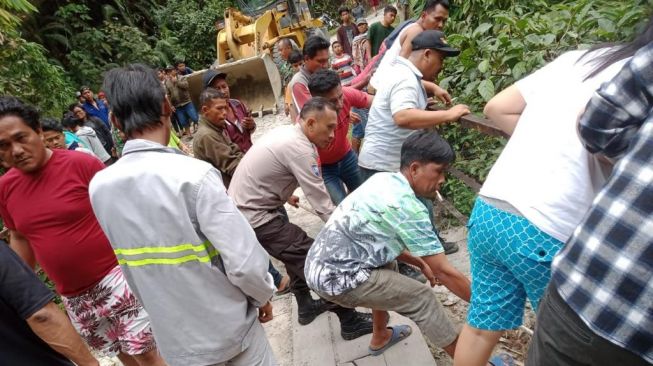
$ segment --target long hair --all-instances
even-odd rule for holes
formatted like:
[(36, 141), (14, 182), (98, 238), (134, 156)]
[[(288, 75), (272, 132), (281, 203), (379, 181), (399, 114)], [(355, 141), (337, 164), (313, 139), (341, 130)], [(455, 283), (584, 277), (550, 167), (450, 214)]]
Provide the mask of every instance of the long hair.
[(616, 42), (612, 42), (599, 44), (592, 47), (579, 59), (579, 61), (594, 51), (602, 49), (608, 49), (603, 53), (592, 59), (587, 61), (587, 63), (595, 63), (593, 70), (586, 76), (584, 80), (587, 80), (595, 76), (611, 65), (619, 61), (632, 56), (641, 48), (653, 41), (653, 16), (651, 16), (642, 30), (632, 41), (624, 43)]

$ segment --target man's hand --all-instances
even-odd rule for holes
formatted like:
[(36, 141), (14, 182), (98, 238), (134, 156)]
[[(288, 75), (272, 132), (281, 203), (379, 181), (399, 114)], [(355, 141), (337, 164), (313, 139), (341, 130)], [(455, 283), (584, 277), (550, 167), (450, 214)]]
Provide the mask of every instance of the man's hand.
[(450, 121), (455, 121), (459, 119), (464, 115), (469, 114), (470, 112), (470, 108), (466, 105), (460, 104), (454, 106), (447, 111), (451, 114)]
[(294, 195), (291, 195), (287, 201), (287, 203), (296, 208), (299, 208), (299, 197)]
[(262, 306), (258, 309), (259, 313), (258, 320), (259, 318), (260, 323), (265, 323), (273, 319), (273, 308), (271, 302), (268, 301), (267, 303)]
[(428, 280), (431, 287), (433, 287), (437, 285), (441, 285), (439, 281), (433, 273), (430, 267), (422, 259), (422, 265), (420, 265), (420, 269), (423, 274), (427, 279)]
[(422, 84), (424, 88), (428, 95), (432, 95), (439, 99), (442, 102), (448, 105), (451, 104), (451, 97), (447, 91), (439, 86), (433, 82), (422, 80)]
[(434, 84), (434, 90), (433, 95), (446, 105), (450, 105), (452, 101), (450, 94), (444, 89), (440, 87), (436, 84)]
[(244, 128), (248, 130), (253, 130), (256, 126), (256, 124), (254, 120), (251, 116), (252, 115), (247, 115), (249, 116), (244, 117), (242, 121), (243, 125)]
[(350, 121), (352, 124), (356, 124), (360, 123), (361, 119), (360, 115), (357, 113), (353, 111), (350, 111)]

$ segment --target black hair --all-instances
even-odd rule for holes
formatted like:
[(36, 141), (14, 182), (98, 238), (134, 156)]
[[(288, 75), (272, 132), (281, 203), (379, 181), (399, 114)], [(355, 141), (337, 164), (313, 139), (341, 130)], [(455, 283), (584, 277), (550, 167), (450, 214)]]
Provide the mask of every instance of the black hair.
[(308, 38), (304, 44), (303, 49), (303, 54), (304, 58), (314, 58), (320, 50), (327, 50), (331, 47), (329, 41), (322, 37), (317, 35), (313, 35)]
[(400, 169), (404, 169), (409, 167), (411, 163), (415, 162), (426, 163), (449, 164), (455, 160), (455, 153), (449, 143), (436, 132), (427, 130), (420, 130), (409, 135), (402, 145), (401, 152)]
[(341, 44), (341, 42), (337, 40), (333, 40), (335, 41), (331, 42), (331, 47), (332, 47), (336, 44)]
[(47, 117), (49, 118), (42, 118), (40, 122), (42, 131), (46, 132), (47, 131), (53, 131), (61, 133), (63, 133), (63, 128), (60, 123), (56, 119)]
[(78, 107), (81, 108), (82, 108), (82, 104), (81, 104), (77, 102), (75, 103), (73, 103), (68, 106), (68, 111), (73, 112), (74, 108)]
[(175, 68), (179, 66), (179, 65), (183, 63), (185, 64), (186, 63), (182, 60), (176, 60), (174, 64)]
[(344, 6), (343, 6), (338, 9), (338, 15), (341, 16), (343, 12), (345, 12), (350, 13), (350, 9), (348, 7)]
[(125, 67), (111, 69), (106, 74), (103, 85), (107, 98), (111, 101), (110, 109), (113, 115), (120, 123), (121, 129), (129, 139), (134, 132), (141, 132), (150, 128), (162, 125), (161, 117), (163, 113), (163, 105), (165, 98), (165, 92), (161, 85), (156, 73), (153, 69), (141, 64), (132, 64)]
[(423, 12), (432, 12), (438, 6), (436, 5), (440, 5), (443, 7), (448, 10), (450, 9), (450, 5), (448, 0), (427, 0), (424, 5), (423, 10)]
[(25, 103), (21, 100), (13, 96), (0, 96), (0, 118), (11, 115), (19, 118), (34, 131), (40, 130), (39, 111), (34, 107)]
[(293, 50), (290, 54), (288, 58), (288, 63), (293, 64), (300, 62), (303, 60), (303, 57), (301, 52), (297, 50)]
[(397, 14), (398, 11), (397, 10), (394, 6), (390, 5), (386, 5), (384, 9), (384, 15), (391, 12)]
[(588, 61), (585, 63), (594, 63), (595, 65), (592, 71), (586, 76), (584, 80), (592, 78), (613, 64), (619, 61), (632, 56), (641, 48), (653, 41), (653, 16), (651, 16), (640, 32), (635, 37), (632, 41), (624, 43), (604, 43), (596, 45), (590, 48), (579, 60), (581, 60), (594, 51), (606, 48), (610, 48), (610, 49)]
[(336, 108), (328, 99), (318, 96), (312, 98), (306, 103), (305, 103), (301, 110), (300, 115), (300, 119), (306, 119), (309, 114), (317, 112), (320, 113), (324, 113), (328, 109), (336, 112)]
[(323, 96), (335, 88), (341, 83), (340, 79), (338, 75), (334, 70), (326, 69), (321, 69), (310, 76), (308, 84), (308, 88), (312, 96)]
[(228, 99), (226, 95), (218, 90), (214, 88), (210, 87), (206, 87), (201, 93), (199, 98), (201, 107), (202, 106), (207, 105), (209, 102), (215, 99)]
[(77, 126), (81, 126), (83, 125), (83, 121), (77, 118), (73, 113), (74, 112), (66, 112), (63, 117), (61, 123), (63, 127), (68, 129), (72, 129)]

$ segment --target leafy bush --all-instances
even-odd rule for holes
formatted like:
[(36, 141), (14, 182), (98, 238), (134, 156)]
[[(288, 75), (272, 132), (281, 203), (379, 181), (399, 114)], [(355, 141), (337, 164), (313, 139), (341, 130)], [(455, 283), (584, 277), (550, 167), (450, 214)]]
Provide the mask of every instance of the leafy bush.
[[(586, 48), (596, 43), (628, 40), (648, 14), (648, 1), (617, 2), (601, 0), (526, 1), (522, 0), (468, 0), (452, 4), (449, 21), (445, 30), (448, 42), (462, 50), (459, 57), (447, 59), (439, 83), (456, 98), (456, 103), (468, 104), (473, 112), (480, 113), (485, 103), (501, 90), (568, 50)], [(455, 147), (458, 157), (455, 167), (483, 182), (506, 142), (502, 139), (491, 137), (452, 124), (440, 128), (440, 133)], [(452, 178), (444, 187), (443, 193), (454, 201), (455, 206), (464, 213), (469, 215), (474, 195), (461, 183)], [(411, 2), (413, 9), (422, 9), (424, 0), (415, 0)]]

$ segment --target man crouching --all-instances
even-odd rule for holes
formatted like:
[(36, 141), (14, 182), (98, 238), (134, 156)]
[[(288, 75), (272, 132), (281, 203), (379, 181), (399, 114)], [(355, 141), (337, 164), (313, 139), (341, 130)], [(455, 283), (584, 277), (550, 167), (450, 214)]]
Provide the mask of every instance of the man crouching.
[(389, 316), (387, 310), (395, 311), (413, 320), (428, 339), (453, 357), (458, 334), (441, 304), (429, 287), (394, 270), (395, 259), (418, 266), (433, 286), (438, 280), (455, 294), (466, 301), (470, 299), (470, 282), (465, 276), (449, 264), (429, 218), (427, 209), (417, 197), (435, 198), (440, 186), (444, 181), (446, 169), (455, 157), (451, 146), (435, 132), (419, 131), (409, 136), (401, 148), (401, 164), (399, 173), (379, 173), (370, 178), (339, 205), (316, 238), (307, 256), (305, 273), (308, 285), (323, 298), (346, 307), (367, 307), (373, 309), (373, 334), (369, 348), (370, 355), (378, 355), (411, 334), (411, 328), (406, 325), (387, 327)]

